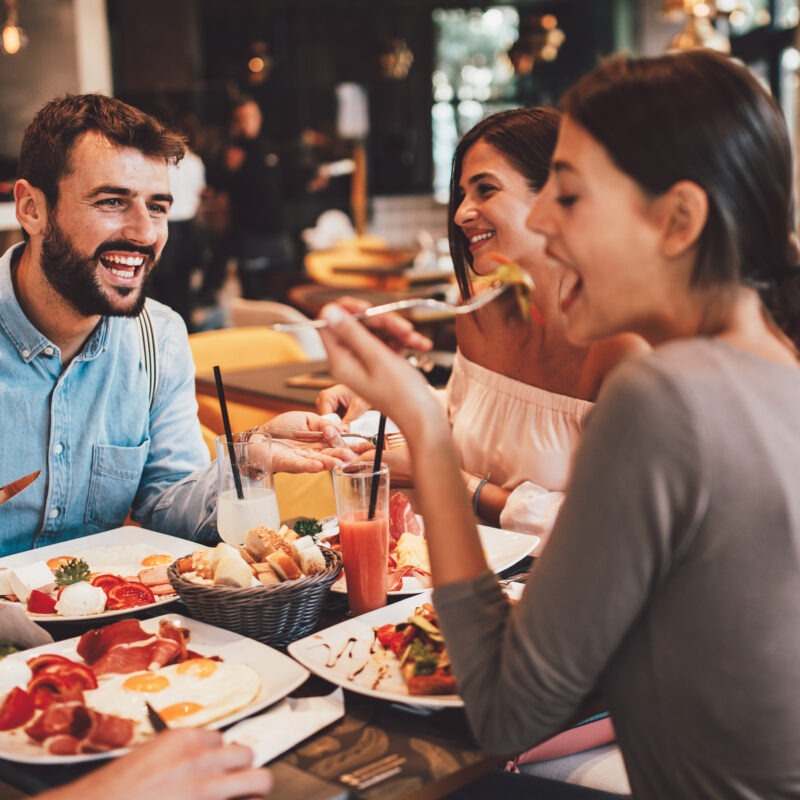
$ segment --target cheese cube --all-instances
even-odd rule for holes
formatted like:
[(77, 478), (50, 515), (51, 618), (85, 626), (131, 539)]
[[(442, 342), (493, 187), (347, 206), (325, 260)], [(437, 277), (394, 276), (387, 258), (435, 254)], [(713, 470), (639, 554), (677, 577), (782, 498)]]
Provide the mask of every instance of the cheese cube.
[(12, 594), (12, 590), (10, 586), (9, 580), (11, 572), (8, 568), (0, 569), (0, 595), (7, 595)]
[(22, 603), (26, 603), (33, 589), (42, 590), (49, 588), (54, 582), (55, 576), (44, 561), (10, 569), (9, 584), (12, 592)]

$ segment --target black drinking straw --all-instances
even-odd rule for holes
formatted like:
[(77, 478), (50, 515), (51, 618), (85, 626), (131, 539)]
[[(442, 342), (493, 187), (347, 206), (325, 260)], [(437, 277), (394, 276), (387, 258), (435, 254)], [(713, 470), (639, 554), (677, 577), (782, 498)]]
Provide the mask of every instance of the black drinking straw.
[(233, 441), (231, 428), (222, 380), (221, 372), (219, 366), (214, 366), (213, 368), (217, 390), (230, 459), (234, 482), (238, 499), (242, 500), (244, 497), (238, 465)]
[(381, 465), (382, 454), (384, 446), (384, 442), (386, 419), (385, 414), (380, 415), (376, 444), (376, 450), (373, 465), (373, 477), (371, 487), (371, 493), (368, 514), (368, 520), (374, 519), (376, 510), (377, 496), (380, 480), (379, 472)]

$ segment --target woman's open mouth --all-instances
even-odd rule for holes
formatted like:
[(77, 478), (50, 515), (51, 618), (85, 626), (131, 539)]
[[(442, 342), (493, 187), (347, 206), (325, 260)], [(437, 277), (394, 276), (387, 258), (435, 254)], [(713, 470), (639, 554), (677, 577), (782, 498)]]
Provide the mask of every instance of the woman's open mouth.
[(562, 313), (567, 313), (582, 292), (583, 282), (582, 278), (576, 273), (571, 270), (566, 270), (561, 283), (559, 293), (559, 306)]

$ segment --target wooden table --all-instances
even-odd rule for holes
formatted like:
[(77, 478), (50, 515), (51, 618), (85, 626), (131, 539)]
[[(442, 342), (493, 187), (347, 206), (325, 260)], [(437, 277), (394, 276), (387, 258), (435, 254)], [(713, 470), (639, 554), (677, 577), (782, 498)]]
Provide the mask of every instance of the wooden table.
[[(315, 410), (315, 399), (322, 386), (295, 386), (287, 385), (286, 381), (299, 376), (312, 375), (320, 378), (321, 382), (327, 377), (329, 386), (333, 381), (327, 373), (327, 361), (321, 360), (225, 372), (225, 396), (228, 401), (241, 403), (279, 413), (291, 410)], [(217, 396), (215, 380), (212, 373), (201, 373), (196, 376), (196, 390), (198, 394)]]

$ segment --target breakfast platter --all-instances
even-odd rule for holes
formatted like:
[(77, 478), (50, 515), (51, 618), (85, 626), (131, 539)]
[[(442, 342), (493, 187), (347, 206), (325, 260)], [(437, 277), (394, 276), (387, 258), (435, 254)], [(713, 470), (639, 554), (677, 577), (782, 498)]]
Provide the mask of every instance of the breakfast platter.
[[(86, 706), (93, 712), (133, 720), (137, 734), (131, 743), (153, 734), (146, 717), (145, 699), (176, 727), (200, 725), (217, 729), (249, 716), (279, 701), (303, 683), (309, 672), (295, 661), (271, 647), (222, 629), (176, 614), (168, 614), (139, 622), (143, 631), (157, 640), (163, 625), (184, 632), (190, 652), (185, 660), (158, 669), (117, 674), (107, 672), (97, 676), (98, 687), (84, 692)], [(70, 754), (51, 753), (26, 732), (30, 724), (0, 732), (0, 758), (31, 764), (74, 764), (117, 756), (128, 748)], [(14, 686), (27, 685), (19, 676), (29, 671), (31, 659), (45, 660), (62, 657), (73, 660), (86, 670), (78, 651), (80, 639), (74, 638), (11, 654), (0, 662), (0, 694), (7, 694)], [(116, 625), (138, 624), (130, 619)], [(84, 644), (80, 652), (87, 653)]]
[[(163, 571), (175, 560), (198, 546), (195, 542), (133, 526), (125, 526), (119, 528), (0, 558), (0, 579), (5, 571), (16, 572), (23, 578), (33, 572), (47, 576), (47, 569), (53, 572), (71, 559), (81, 559), (86, 562), (92, 575), (106, 575), (126, 579), (129, 584), (140, 584), (140, 573), (146, 570), (151, 573)], [(129, 613), (134, 607), (138, 610), (163, 605), (175, 600), (177, 596), (169, 585), (147, 586), (148, 593), (132, 604), (131, 595), (143, 589), (126, 586), (117, 593), (128, 597), (128, 601), (122, 600), (117, 608), (105, 605), (101, 611), (89, 614), (79, 606), (67, 607), (59, 613), (38, 613), (17, 600), (0, 600), (0, 603), (21, 604), (29, 617), (39, 622), (70, 622), (109, 618)]]
[(379, 645), (376, 638), (375, 629), (385, 625), (401, 623), (411, 616), (420, 605), (430, 600), (431, 592), (427, 591), (335, 625), (290, 644), (288, 648), (289, 654), (310, 671), (332, 683), (354, 692), (384, 700), (430, 707), (458, 707), (464, 704), (458, 694), (411, 695), (402, 674), (400, 663), (394, 654)]

